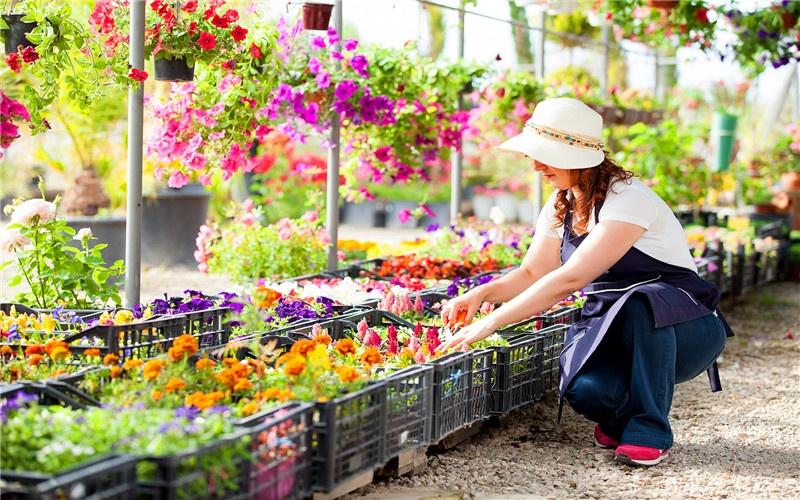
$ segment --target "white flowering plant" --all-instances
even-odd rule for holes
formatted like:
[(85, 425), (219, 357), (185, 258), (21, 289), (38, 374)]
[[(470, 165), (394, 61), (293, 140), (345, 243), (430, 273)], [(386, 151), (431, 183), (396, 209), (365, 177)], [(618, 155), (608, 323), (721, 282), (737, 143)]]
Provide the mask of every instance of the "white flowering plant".
[(46, 201), (42, 193), (42, 198), (18, 201), (4, 209), (11, 218), (10, 223), (0, 231), (0, 252), (7, 257), (0, 264), (0, 271), (11, 267), (13, 274), (6, 284), (11, 287), (26, 285), (16, 296), (15, 300), (28, 306), (46, 309), (61, 307), (72, 309), (86, 309), (110, 307), (120, 304), (119, 288), (124, 271), (123, 261), (119, 260), (109, 267), (105, 264), (101, 251), (108, 246), (102, 243), (92, 244), (94, 238), (89, 227), (77, 232), (67, 224), (65, 219), (58, 217), (58, 199), (54, 202)]

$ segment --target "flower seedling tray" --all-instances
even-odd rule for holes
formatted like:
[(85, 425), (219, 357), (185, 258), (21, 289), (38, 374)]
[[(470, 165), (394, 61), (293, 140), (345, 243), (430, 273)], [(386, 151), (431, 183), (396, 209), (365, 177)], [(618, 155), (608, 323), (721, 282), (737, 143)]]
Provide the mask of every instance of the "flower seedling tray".
[(543, 355), (543, 340), (540, 336), (523, 335), (509, 339), (510, 346), (494, 346), (495, 382), (492, 388), (493, 397), (492, 414), (502, 415), (540, 399), (543, 394), (542, 375), (541, 370)]
[(246, 435), (250, 437), (250, 452), (252, 460), (247, 470), (249, 498), (264, 499), (298, 499), (308, 497), (312, 490), (311, 473), (313, 456), (312, 437), (314, 405), (307, 403), (289, 403), (277, 408), (251, 416), (234, 423)]
[(472, 357), (470, 352), (447, 354), (429, 363), (434, 368), (433, 389), (432, 442), (437, 442), (473, 422), (472, 395), (471, 387), (472, 383)]
[(136, 458), (125, 455), (106, 455), (57, 474), (46, 474), (0, 470), (0, 477), (2, 477), (2, 498), (11, 500), (24, 499), (55, 499), (88, 498), (100, 500), (112, 499), (117, 500), (132, 500), (137, 498), (136, 466), (137, 462)]
[(386, 432), (386, 402), (387, 392), (386, 385), (382, 380), (357, 391), (327, 402), (317, 402), (315, 406), (313, 436), (314, 455), (312, 473), (314, 490), (328, 492), (352, 478), (383, 465), (385, 436)]
[(64, 406), (76, 409), (80, 409), (89, 406), (100, 406), (100, 402), (81, 391), (63, 382), (58, 382), (53, 380), (42, 382), (28, 382), (24, 381), (11, 384), (4, 384), (0, 385), (0, 399), (12, 399), (19, 391), (35, 396), (39, 404)]
[(385, 430), (384, 463), (398, 456), (405, 451), (427, 446), (431, 443), (433, 396), (433, 367), (426, 365), (416, 365), (398, 371), (383, 379), (386, 386), (386, 419)]

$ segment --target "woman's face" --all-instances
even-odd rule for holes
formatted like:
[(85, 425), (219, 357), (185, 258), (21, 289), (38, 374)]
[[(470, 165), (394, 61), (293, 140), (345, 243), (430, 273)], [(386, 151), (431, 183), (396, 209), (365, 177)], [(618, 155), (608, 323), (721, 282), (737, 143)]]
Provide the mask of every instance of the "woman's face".
[(571, 188), (573, 184), (569, 170), (552, 167), (536, 160), (534, 160), (534, 171), (541, 172), (545, 180), (549, 182), (555, 189), (564, 190)]

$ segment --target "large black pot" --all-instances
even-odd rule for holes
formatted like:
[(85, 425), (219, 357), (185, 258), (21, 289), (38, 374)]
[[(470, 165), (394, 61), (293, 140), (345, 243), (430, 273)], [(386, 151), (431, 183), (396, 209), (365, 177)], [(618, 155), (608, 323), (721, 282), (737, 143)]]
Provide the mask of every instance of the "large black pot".
[(26, 47), (33, 47), (36, 45), (28, 40), (26, 36), (29, 33), (36, 27), (36, 23), (26, 22), (20, 21), (26, 14), (5, 14), (1, 17), (10, 28), (2, 31), (2, 36), (5, 40), (4, 45), (5, 54), (9, 54), (18, 50), (19, 46)]
[(345, 202), (342, 206), (340, 212), (340, 219), (342, 224), (360, 227), (385, 227), (386, 220), (386, 216), (383, 204), (377, 202), (365, 201), (357, 204)]
[(147, 197), (143, 200), (142, 229), (142, 261), (148, 265), (166, 267), (180, 265), (191, 267), (197, 266), (194, 258), (195, 242), (200, 226), (206, 222), (210, 195), (201, 184), (190, 184), (180, 189), (159, 189), (155, 196)]
[(194, 66), (189, 66), (186, 60), (179, 58), (171, 59), (161, 58), (157, 58), (154, 63), (155, 73), (155, 80), (160, 81), (193, 81), (194, 77)]
[[(92, 246), (103, 242), (109, 246), (101, 251), (107, 265), (111, 266), (116, 260), (125, 260), (126, 226), (126, 218), (122, 216), (98, 217), (100, 216), (66, 216), (68, 225), (77, 231), (86, 227), (90, 228), (96, 240), (91, 242)], [(81, 247), (78, 241), (72, 241), (76, 247)]]

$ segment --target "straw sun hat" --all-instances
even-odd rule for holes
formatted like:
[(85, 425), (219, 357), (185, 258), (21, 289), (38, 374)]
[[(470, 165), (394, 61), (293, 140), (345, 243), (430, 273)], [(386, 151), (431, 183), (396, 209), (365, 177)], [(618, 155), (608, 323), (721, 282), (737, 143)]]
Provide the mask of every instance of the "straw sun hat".
[(572, 98), (552, 98), (538, 102), (531, 117), (527, 122), (522, 132), (501, 144), (498, 149), (504, 151), (519, 152), (549, 166), (562, 169), (578, 169), (598, 166), (604, 159), (602, 139), (603, 120), (602, 116), (582, 102)]

